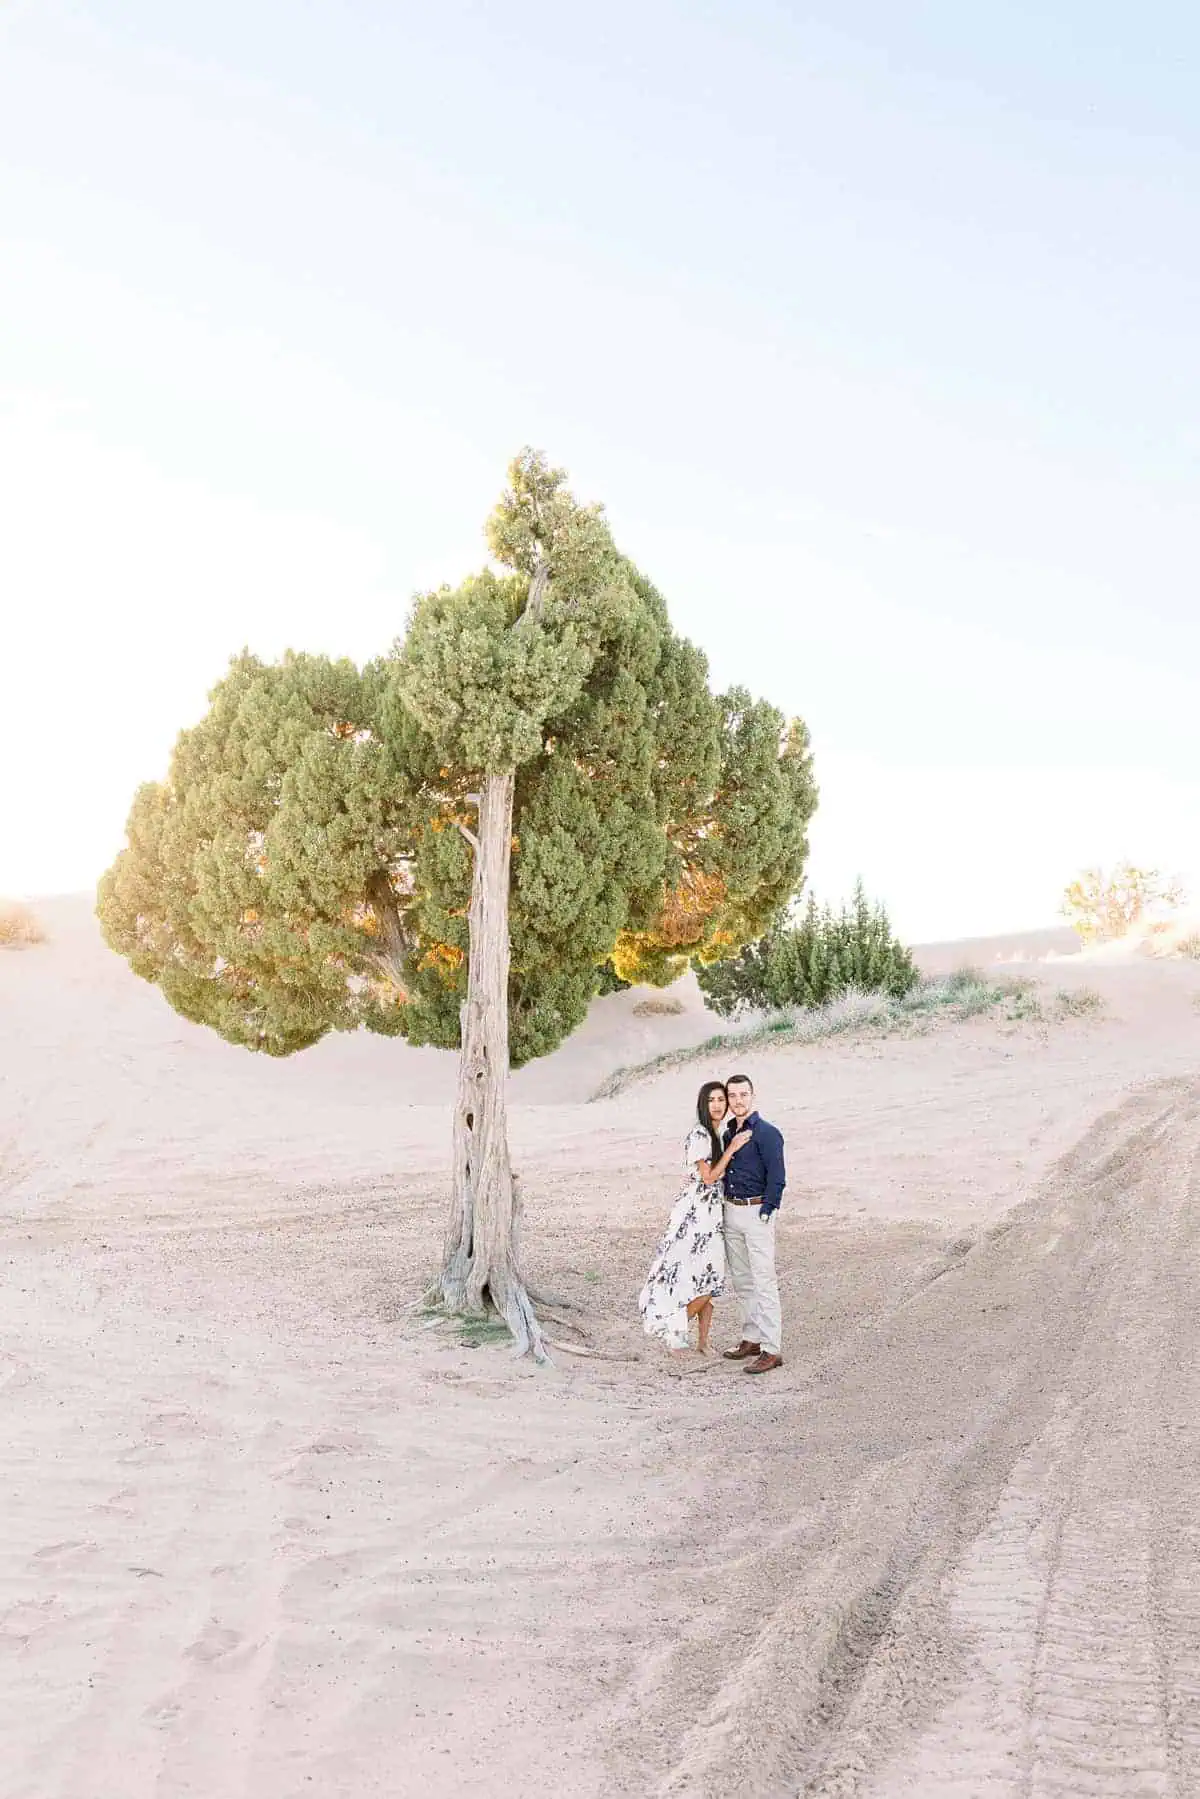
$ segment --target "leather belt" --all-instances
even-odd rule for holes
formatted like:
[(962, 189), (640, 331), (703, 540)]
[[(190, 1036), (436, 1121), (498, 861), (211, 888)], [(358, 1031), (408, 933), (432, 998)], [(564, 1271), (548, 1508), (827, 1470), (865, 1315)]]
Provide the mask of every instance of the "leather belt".
[(751, 1198), (744, 1198), (734, 1197), (725, 1195), (725, 1203), (736, 1206), (743, 1206), (758, 1205), (762, 1203), (763, 1196), (759, 1196)]

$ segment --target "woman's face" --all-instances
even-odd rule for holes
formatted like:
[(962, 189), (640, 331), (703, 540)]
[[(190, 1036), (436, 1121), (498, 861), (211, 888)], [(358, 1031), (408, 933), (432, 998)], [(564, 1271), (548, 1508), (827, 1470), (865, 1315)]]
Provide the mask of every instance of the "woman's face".
[(708, 1110), (710, 1118), (714, 1125), (720, 1124), (724, 1119), (728, 1110), (728, 1105), (724, 1089), (716, 1088), (710, 1094), (708, 1100)]

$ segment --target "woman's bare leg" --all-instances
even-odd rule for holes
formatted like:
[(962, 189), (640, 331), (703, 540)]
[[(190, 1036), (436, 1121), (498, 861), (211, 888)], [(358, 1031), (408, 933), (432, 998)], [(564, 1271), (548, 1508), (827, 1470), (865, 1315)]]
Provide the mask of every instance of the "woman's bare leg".
[(686, 1310), (688, 1319), (698, 1319), (698, 1349), (701, 1354), (707, 1353), (707, 1345), (712, 1322), (713, 1304), (710, 1296), (701, 1296), (688, 1303)]

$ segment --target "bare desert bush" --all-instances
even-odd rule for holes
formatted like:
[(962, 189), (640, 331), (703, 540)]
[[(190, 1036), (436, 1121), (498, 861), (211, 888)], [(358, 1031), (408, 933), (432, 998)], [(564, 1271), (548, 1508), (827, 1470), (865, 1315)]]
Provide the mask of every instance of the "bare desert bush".
[(1154, 912), (1161, 914), (1182, 905), (1184, 895), (1179, 881), (1164, 877), (1157, 869), (1142, 869), (1125, 860), (1109, 871), (1096, 867), (1087, 869), (1065, 889), (1060, 910), (1085, 945), (1115, 941), (1128, 936), (1140, 927), (1155, 928)]
[(685, 1011), (681, 1001), (675, 998), (663, 997), (643, 999), (633, 1006), (633, 1017), (656, 1017), (679, 1016)]
[(22, 948), (45, 942), (45, 931), (36, 917), (27, 907), (17, 902), (0, 901), (0, 947)]
[(1060, 1015), (1074, 1017), (1092, 1016), (1103, 1010), (1105, 1003), (1102, 995), (1092, 988), (1083, 987), (1072, 989), (1061, 989), (1056, 992), (1054, 1001)]

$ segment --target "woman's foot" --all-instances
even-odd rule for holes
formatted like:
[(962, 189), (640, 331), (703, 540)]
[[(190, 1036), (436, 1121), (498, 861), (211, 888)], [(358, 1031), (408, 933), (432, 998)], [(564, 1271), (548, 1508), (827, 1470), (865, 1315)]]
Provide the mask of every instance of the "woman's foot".
[(698, 1352), (706, 1357), (709, 1353), (709, 1340), (714, 1313), (713, 1301), (709, 1298), (703, 1308), (698, 1314)]

